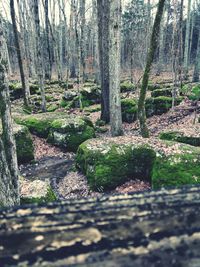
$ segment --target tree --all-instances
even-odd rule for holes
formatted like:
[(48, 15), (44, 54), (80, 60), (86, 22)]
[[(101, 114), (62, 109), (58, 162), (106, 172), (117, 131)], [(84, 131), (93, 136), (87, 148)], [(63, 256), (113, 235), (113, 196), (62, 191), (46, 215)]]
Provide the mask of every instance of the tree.
[(29, 85), (27, 77), (27, 73), (25, 71), (25, 67), (24, 62), (25, 64), (24, 56), (24, 52), (22, 46), (22, 42), (20, 42), (19, 34), (17, 29), (16, 18), (14, 3), (14, 0), (10, 0), (10, 5), (11, 17), (12, 21), (13, 29), (15, 40), (15, 44), (17, 53), (18, 61), (20, 72), (21, 79), (24, 97), (24, 103), (25, 107), (28, 107), (30, 104), (30, 92)]
[(158, 7), (153, 27), (150, 44), (149, 50), (148, 52), (146, 65), (142, 81), (142, 87), (141, 87), (139, 99), (138, 104), (138, 116), (140, 124), (141, 133), (144, 138), (148, 138), (149, 136), (149, 131), (146, 123), (145, 101), (148, 84), (151, 67), (157, 47), (158, 47), (159, 40), (160, 26), (164, 9), (165, 1), (166, 0), (159, 0)]
[(191, 0), (188, 0), (187, 16), (186, 27), (185, 43), (184, 58), (184, 78), (187, 79), (188, 77), (189, 58), (189, 48), (190, 36), (190, 32), (191, 16)]
[(41, 92), (42, 103), (41, 108), (43, 112), (46, 112), (46, 103), (44, 85), (44, 72), (42, 60), (42, 47), (41, 42), (40, 25), (39, 8), (38, 4), (38, 0), (34, 0), (34, 14), (35, 22), (36, 48), (37, 67), (37, 75), (39, 79), (40, 92)]
[(18, 168), (15, 143), (13, 135), (12, 122), (11, 116), (10, 101), (9, 90), (6, 71), (7, 72), (6, 46), (5, 41), (3, 34), (2, 20), (0, 16), (0, 113), (2, 125), (2, 134), (0, 137), (0, 206), (9, 206), (16, 205), (20, 203), (19, 193), (18, 174)]
[(110, 0), (110, 10), (109, 33), (109, 72), (110, 104), (110, 116), (111, 132), (112, 136), (119, 136), (123, 134), (122, 125), (121, 103), (120, 92), (120, 83), (121, 61), (121, 0)]
[(109, 74), (109, 25), (110, 5), (110, 1), (106, 0), (97, 0), (97, 6), (98, 28), (98, 34), (99, 56), (99, 64), (100, 68), (101, 84), (101, 119), (105, 121), (105, 122), (109, 122), (110, 121), (109, 94), (109, 79), (110, 81)]

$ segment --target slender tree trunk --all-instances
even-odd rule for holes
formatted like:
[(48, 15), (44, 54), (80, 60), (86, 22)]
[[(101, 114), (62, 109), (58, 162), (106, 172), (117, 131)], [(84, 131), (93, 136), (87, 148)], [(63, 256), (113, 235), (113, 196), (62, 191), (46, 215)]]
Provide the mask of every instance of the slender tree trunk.
[(9, 90), (7, 78), (7, 70), (6, 49), (5, 42), (3, 34), (2, 22), (0, 16), (0, 114), (2, 125), (3, 132), (0, 138), (0, 205), (7, 206), (18, 205), (20, 202), (19, 194), (18, 173), (18, 168), (15, 143), (13, 135), (12, 122), (11, 116), (10, 101)]
[(109, 71), (110, 77), (109, 75), (110, 81), (110, 116), (111, 132), (112, 136), (119, 136), (123, 134), (122, 125), (121, 103), (120, 92), (120, 83), (121, 61), (121, 11), (122, 13), (121, 6), (121, 0), (110, 0), (110, 7), (109, 40), (110, 45), (109, 54)]
[(189, 52), (190, 36), (190, 31), (191, 13), (190, 15), (191, 9), (191, 0), (188, 0), (187, 16), (186, 29), (185, 41), (184, 58), (184, 79), (188, 80), (188, 76), (189, 60)]
[(39, 11), (38, 0), (34, 0), (34, 14), (35, 20), (36, 38), (36, 42), (37, 66), (37, 75), (39, 79), (40, 92), (41, 92), (42, 103), (41, 108), (43, 112), (46, 112), (46, 101), (45, 97), (44, 80), (44, 75), (42, 59), (42, 53), (41, 55), (42, 48), (41, 43), (40, 24)]
[(140, 125), (141, 133), (144, 138), (148, 138), (149, 136), (149, 131), (146, 124), (145, 102), (147, 88), (148, 86), (149, 76), (151, 67), (154, 57), (158, 44), (159, 40), (160, 26), (164, 9), (165, 0), (159, 0), (159, 2), (156, 16), (153, 27), (151, 39), (150, 46), (148, 53), (146, 65), (143, 77), (139, 100), (138, 103), (138, 116), (140, 123)]
[(193, 82), (199, 82), (200, 68), (200, 31), (199, 29), (198, 39), (197, 50), (196, 54), (195, 65), (193, 75)]
[(47, 70), (46, 75), (47, 79), (51, 80), (52, 72), (52, 60), (51, 51), (49, 35), (49, 20), (48, 16), (49, 12), (49, 0), (45, 0), (45, 32), (46, 30), (45, 34), (46, 40), (47, 58), (47, 68), (46, 68)]
[(108, 0), (97, 0), (97, 5), (98, 27), (98, 32), (99, 54), (99, 63), (100, 67), (101, 85), (101, 119), (105, 121), (105, 122), (109, 122), (110, 121), (109, 100), (109, 40), (109, 20), (110, 8), (109, 4), (110, 4)]
[(81, 57), (82, 73), (82, 78), (84, 83), (86, 79), (86, 67), (85, 56), (85, 52), (86, 48), (85, 43), (86, 40), (84, 39), (86, 38), (85, 33), (86, 29), (85, 28), (86, 20), (85, 15), (86, 11), (85, 6), (85, 0), (80, 0), (80, 12), (81, 28), (81, 36), (80, 41)]
[(10, 0), (10, 5), (11, 17), (12, 21), (13, 29), (15, 40), (15, 44), (17, 53), (18, 61), (20, 72), (21, 79), (23, 91), (24, 97), (24, 104), (27, 108), (30, 104), (30, 93), (29, 84), (26, 76), (22, 53), (22, 49), (19, 38), (18, 33), (16, 21), (16, 17), (14, 4), (14, 0)]

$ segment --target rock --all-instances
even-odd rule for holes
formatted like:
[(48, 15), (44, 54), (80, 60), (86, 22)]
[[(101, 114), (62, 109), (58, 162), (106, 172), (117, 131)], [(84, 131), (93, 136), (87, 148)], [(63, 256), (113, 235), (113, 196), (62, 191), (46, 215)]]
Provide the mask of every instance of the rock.
[(125, 81), (120, 84), (121, 91), (122, 93), (132, 91), (136, 90), (135, 89), (135, 85), (134, 84), (130, 82)]
[(64, 95), (63, 100), (67, 101), (71, 101), (72, 100), (76, 97), (77, 97), (78, 93), (77, 95), (77, 91), (71, 91), (73, 90), (69, 91), (69, 90), (65, 92)]
[(103, 191), (114, 188), (130, 179), (137, 179), (137, 178), (151, 181), (152, 187), (157, 188), (171, 186), (179, 186), (185, 184), (196, 184), (200, 183), (200, 149), (187, 145), (173, 142), (156, 140), (157, 139), (145, 139), (138, 137), (123, 137), (88, 140), (79, 146), (76, 158), (77, 167), (86, 175), (91, 188), (98, 191)]
[(21, 98), (23, 96), (23, 92), (22, 85), (20, 83), (16, 82), (14, 83), (10, 83), (9, 86), (11, 100), (15, 100)]
[(38, 203), (38, 204), (56, 201), (56, 196), (51, 187), (48, 180), (47, 181), (43, 181), (39, 180), (30, 181), (23, 179), (22, 178), (20, 183), (21, 191), (21, 204), (25, 204)]
[[(27, 127), (19, 125), (14, 124), (13, 126), (14, 136), (16, 144), (17, 155), (18, 163), (20, 164), (27, 163), (33, 160), (34, 158), (34, 147), (32, 138), (30, 133)], [(2, 127), (0, 123), (0, 136), (2, 132)]]
[(81, 90), (82, 102), (83, 107), (87, 107), (94, 104), (99, 104), (101, 101), (101, 88), (98, 86), (92, 86), (90, 87), (85, 87)]
[[(169, 131), (162, 132), (160, 135), (160, 139), (165, 140), (169, 140), (184, 143), (189, 144), (195, 146), (200, 146), (200, 131), (199, 126), (193, 127), (189, 129), (181, 129), (183, 130), (176, 129)], [(197, 131), (195, 132), (192, 131), (193, 129)]]
[(16, 123), (27, 126), (31, 133), (35, 134), (40, 137), (47, 138), (48, 135), (50, 130), (51, 124), (55, 119), (57, 119), (65, 117), (67, 115), (64, 113), (58, 113), (54, 112), (56, 113), (45, 113), (30, 115), (24, 116), (20, 116), (22, 117), (17, 116), (14, 118)]
[(137, 103), (135, 99), (122, 99), (121, 103), (122, 113), (122, 118), (123, 122), (127, 122), (130, 123), (134, 122), (137, 118)]
[(69, 116), (67, 117), (62, 119), (54, 120), (51, 125), (50, 131), (48, 137), (48, 142), (53, 143), (51, 144), (57, 145), (64, 148), (68, 151), (76, 151), (79, 145), (85, 141), (94, 137), (95, 137), (95, 131), (92, 122), (88, 119), (81, 117), (73, 116)]
[[(159, 97), (151, 98), (147, 98), (146, 101), (145, 106), (147, 117), (149, 117), (155, 115), (161, 115), (164, 113), (168, 112), (172, 106), (172, 99), (171, 97), (161, 96)], [(179, 98), (176, 98), (175, 104), (178, 105), (182, 102), (183, 98), (181, 97), (177, 97)]]
[(151, 96), (154, 97), (166, 96), (167, 97), (172, 97), (172, 89), (168, 89), (170, 88), (166, 89), (157, 89), (153, 91), (152, 90)]
[(27, 127), (19, 125), (15, 125), (14, 128), (14, 134), (16, 142), (17, 155), (18, 161), (19, 164), (26, 163), (27, 163), (33, 160), (34, 158), (34, 147), (32, 138), (30, 133)]

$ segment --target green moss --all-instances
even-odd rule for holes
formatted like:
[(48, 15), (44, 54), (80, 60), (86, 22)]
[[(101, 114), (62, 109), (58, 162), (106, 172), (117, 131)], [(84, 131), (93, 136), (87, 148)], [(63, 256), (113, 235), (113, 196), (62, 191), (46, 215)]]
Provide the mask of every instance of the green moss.
[(161, 158), (157, 158), (156, 163), (155, 161), (152, 178), (152, 183), (153, 189), (157, 189), (163, 187), (176, 187), (188, 184), (190, 185), (195, 184), (199, 184), (200, 182), (200, 157), (199, 150), (197, 153), (178, 155), (174, 155), (169, 157)]
[(101, 151), (93, 149), (87, 149), (87, 142), (80, 145), (76, 159), (77, 167), (83, 171), (86, 175), (90, 186), (93, 190), (101, 191), (115, 188), (117, 185), (121, 184), (131, 178), (143, 177), (145, 179), (150, 179), (154, 161), (155, 157), (154, 151), (147, 146), (136, 147), (134, 148), (131, 146), (121, 146), (113, 144), (105, 147), (105, 151), (102, 153)]
[(27, 127), (17, 127), (17, 129), (14, 129), (14, 134), (16, 142), (17, 156), (19, 164), (26, 163), (32, 161), (34, 158), (34, 148), (32, 138), (29, 132)]
[(97, 104), (95, 105), (93, 105), (89, 107), (84, 108), (84, 111), (89, 113), (93, 113), (96, 112), (101, 111), (101, 105)]
[(35, 198), (23, 198), (23, 196), (20, 200), (22, 205), (25, 204), (41, 204), (46, 203), (53, 202), (57, 200), (57, 198), (51, 187), (49, 187), (46, 195), (47, 196)]
[(121, 101), (122, 115), (122, 119), (124, 122), (128, 122), (129, 123), (134, 122), (137, 118), (137, 104), (136, 100), (132, 99), (124, 99)]
[(182, 133), (177, 131), (172, 131), (170, 132), (164, 132), (160, 134), (160, 139), (164, 140), (175, 141), (188, 144), (194, 146), (200, 146), (200, 137), (186, 136)]
[(134, 91), (135, 89), (135, 85), (129, 82), (125, 81), (121, 83), (120, 86), (122, 94), (124, 92)]
[(154, 90), (151, 94), (152, 97), (160, 97), (161, 96), (172, 97), (172, 89), (158, 89)]

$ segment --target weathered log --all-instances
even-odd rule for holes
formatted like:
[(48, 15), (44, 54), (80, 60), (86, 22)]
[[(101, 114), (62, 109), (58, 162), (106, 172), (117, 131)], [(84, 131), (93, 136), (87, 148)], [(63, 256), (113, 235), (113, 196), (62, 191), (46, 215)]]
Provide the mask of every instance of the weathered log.
[(127, 195), (105, 196), (99, 199), (83, 199), (50, 204), (46, 206), (29, 206), (9, 209), (0, 211), (0, 266), (76, 266), (132, 266), (137, 267), (166, 266), (187, 267), (200, 266), (200, 187), (188, 187), (181, 189), (177, 189), (157, 191)]

